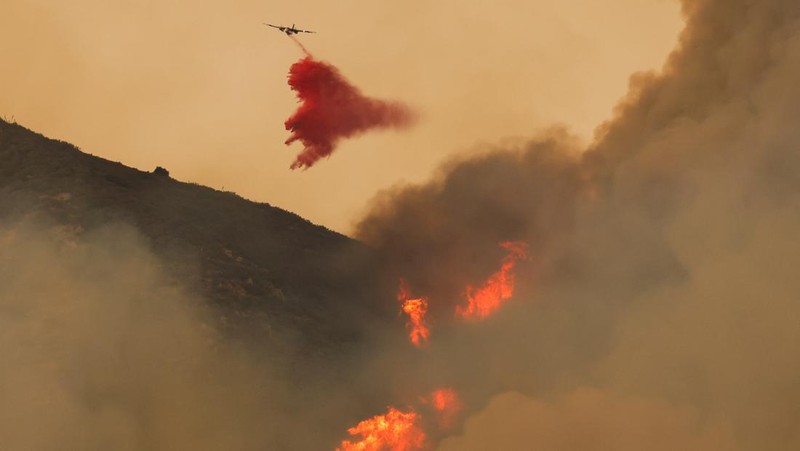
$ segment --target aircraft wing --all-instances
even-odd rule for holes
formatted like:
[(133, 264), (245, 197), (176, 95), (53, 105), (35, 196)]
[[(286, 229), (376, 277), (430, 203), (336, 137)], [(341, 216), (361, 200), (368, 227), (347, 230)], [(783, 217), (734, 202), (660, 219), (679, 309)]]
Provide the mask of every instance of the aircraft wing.
[(304, 30), (297, 29), (296, 31), (300, 32), (309, 33), (315, 33), (314, 31)]
[(263, 23), (264, 25), (278, 29), (282, 29), (285, 27), (279, 26), (278, 26), (266, 23)]

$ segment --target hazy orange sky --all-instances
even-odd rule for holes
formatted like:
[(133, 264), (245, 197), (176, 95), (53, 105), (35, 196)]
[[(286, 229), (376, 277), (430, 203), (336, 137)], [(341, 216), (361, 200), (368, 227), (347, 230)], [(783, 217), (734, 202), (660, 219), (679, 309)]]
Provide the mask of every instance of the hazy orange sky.
[[(511, 138), (524, 138), (555, 123), (563, 123), (587, 139), (626, 90), (629, 76), (635, 71), (658, 69), (673, 46), (682, 25), (677, 2), (666, 0), (599, 0), (463, 2), (454, 0), (381, 2), (301, 0), (274, 2), (247, 0), (196, 2), (181, 0), (73, 0), (4, 0), (0, 23), (0, 50), (4, 63), (0, 76), (0, 115), (49, 136), (74, 143), (84, 151), (150, 172), (156, 165), (168, 168), (174, 178), (235, 192), (247, 198), (276, 205), (344, 233), (377, 192), (398, 183), (422, 181), (445, 159)], [(284, 122), (296, 109), (296, 100), (286, 84), (287, 68), (302, 55), (287, 37), (260, 24), (264, 21), (298, 26), (319, 32), (299, 38), (317, 58), (331, 62), (367, 95), (405, 101), (419, 111), (422, 120), (412, 130), (371, 133), (342, 143), (332, 157), (305, 171), (288, 170), (301, 145), (286, 148)]]

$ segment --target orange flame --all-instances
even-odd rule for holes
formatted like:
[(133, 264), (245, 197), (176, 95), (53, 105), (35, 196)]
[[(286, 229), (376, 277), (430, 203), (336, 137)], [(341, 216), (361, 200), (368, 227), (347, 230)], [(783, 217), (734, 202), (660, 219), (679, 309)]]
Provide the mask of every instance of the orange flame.
[(362, 436), (361, 440), (354, 442), (347, 440), (342, 441), (336, 451), (410, 451), (422, 449), (426, 437), (419, 425), (418, 415), (414, 411), (404, 412), (390, 406), (388, 412), (383, 415), (378, 415), (370, 419), (362, 421), (356, 426), (348, 429), (348, 433), (352, 436)]
[(431, 407), (439, 414), (439, 424), (442, 429), (449, 429), (452, 425), (454, 417), (460, 412), (463, 406), (455, 390), (451, 388), (442, 388), (431, 393), (430, 400)]
[(404, 279), (400, 279), (399, 291), (397, 297), (402, 304), (402, 312), (406, 313), (409, 318), (406, 323), (406, 327), (409, 332), (409, 339), (416, 347), (421, 347), (426, 345), (430, 332), (426, 324), (425, 319), (428, 308), (428, 302), (426, 298), (412, 298), (409, 287)]
[(499, 245), (510, 252), (503, 258), (501, 269), (490, 276), (488, 280), (481, 287), (476, 289), (470, 285), (466, 288), (467, 306), (456, 306), (456, 315), (462, 318), (475, 320), (484, 318), (495, 312), (503, 302), (511, 297), (514, 291), (515, 279), (514, 269), (518, 260), (527, 259), (527, 243), (520, 241), (504, 242)]

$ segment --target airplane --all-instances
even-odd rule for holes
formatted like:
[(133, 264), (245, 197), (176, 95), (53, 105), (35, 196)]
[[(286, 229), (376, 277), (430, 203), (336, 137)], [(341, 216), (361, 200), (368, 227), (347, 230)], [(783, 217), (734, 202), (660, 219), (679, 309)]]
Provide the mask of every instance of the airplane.
[(293, 34), (304, 33), (316, 33), (313, 31), (304, 30), (295, 28), (295, 23), (290, 27), (282, 26), (278, 26), (266, 23), (262, 24), (278, 29), (283, 32), (289, 36)]

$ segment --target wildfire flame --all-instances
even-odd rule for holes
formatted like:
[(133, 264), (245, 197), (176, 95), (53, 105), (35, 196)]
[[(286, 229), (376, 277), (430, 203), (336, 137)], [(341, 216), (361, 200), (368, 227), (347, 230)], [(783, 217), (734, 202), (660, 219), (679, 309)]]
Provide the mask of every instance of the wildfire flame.
[(342, 441), (336, 451), (410, 451), (422, 449), (425, 442), (426, 437), (419, 425), (419, 417), (414, 411), (404, 412), (390, 406), (386, 414), (376, 416), (370, 419), (362, 421), (356, 426), (348, 429), (348, 433), (352, 436), (361, 436), (361, 440), (354, 442), (347, 440)]
[(408, 320), (405, 325), (409, 332), (409, 340), (417, 347), (422, 347), (426, 345), (430, 332), (426, 324), (425, 318), (428, 308), (428, 302), (426, 298), (412, 298), (408, 285), (404, 279), (400, 279), (399, 290), (397, 297), (402, 304), (402, 311), (408, 316)]
[[(426, 442), (426, 436), (421, 426), (421, 417), (413, 410), (405, 412), (390, 406), (387, 413), (360, 422), (354, 427), (348, 429), (349, 436), (362, 437), (357, 441), (343, 440), (336, 451), (413, 451), (422, 449)], [(511, 297), (514, 291), (515, 277), (514, 269), (518, 261), (527, 258), (527, 244), (520, 241), (499, 243), (509, 253), (503, 258), (500, 270), (490, 276), (480, 289), (467, 286), (467, 306), (456, 306), (456, 315), (468, 319), (483, 319), (498, 309), (502, 302)], [(414, 298), (406, 281), (400, 278), (397, 298), (402, 304), (402, 310), (409, 318), (406, 324), (410, 340), (416, 347), (426, 345), (430, 332), (424, 320), (429, 306), (426, 298)], [(443, 388), (434, 391), (427, 397), (421, 398), (421, 402), (428, 405), (438, 416), (440, 430), (446, 430), (452, 426), (454, 418), (464, 406), (453, 388)]]
[(439, 425), (444, 430), (448, 429), (452, 426), (454, 417), (460, 412), (463, 406), (455, 390), (451, 388), (442, 388), (431, 393), (429, 402), (432, 407), (439, 415)]
[(456, 306), (456, 316), (466, 319), (476, 320), (485, 318), (495, 312), (503, 302), (513, 296), (515, 281), (515, 275), (514, 271), (517, 261), (527, 258), (527, 243), (519, 241), (501, 243), (500, 246), (509, 252), (502, 261), (501, 269), (490, 276), (488, 280), (480, 287), (476, 289), (470, 285), (466, 288), (467, 306)]

